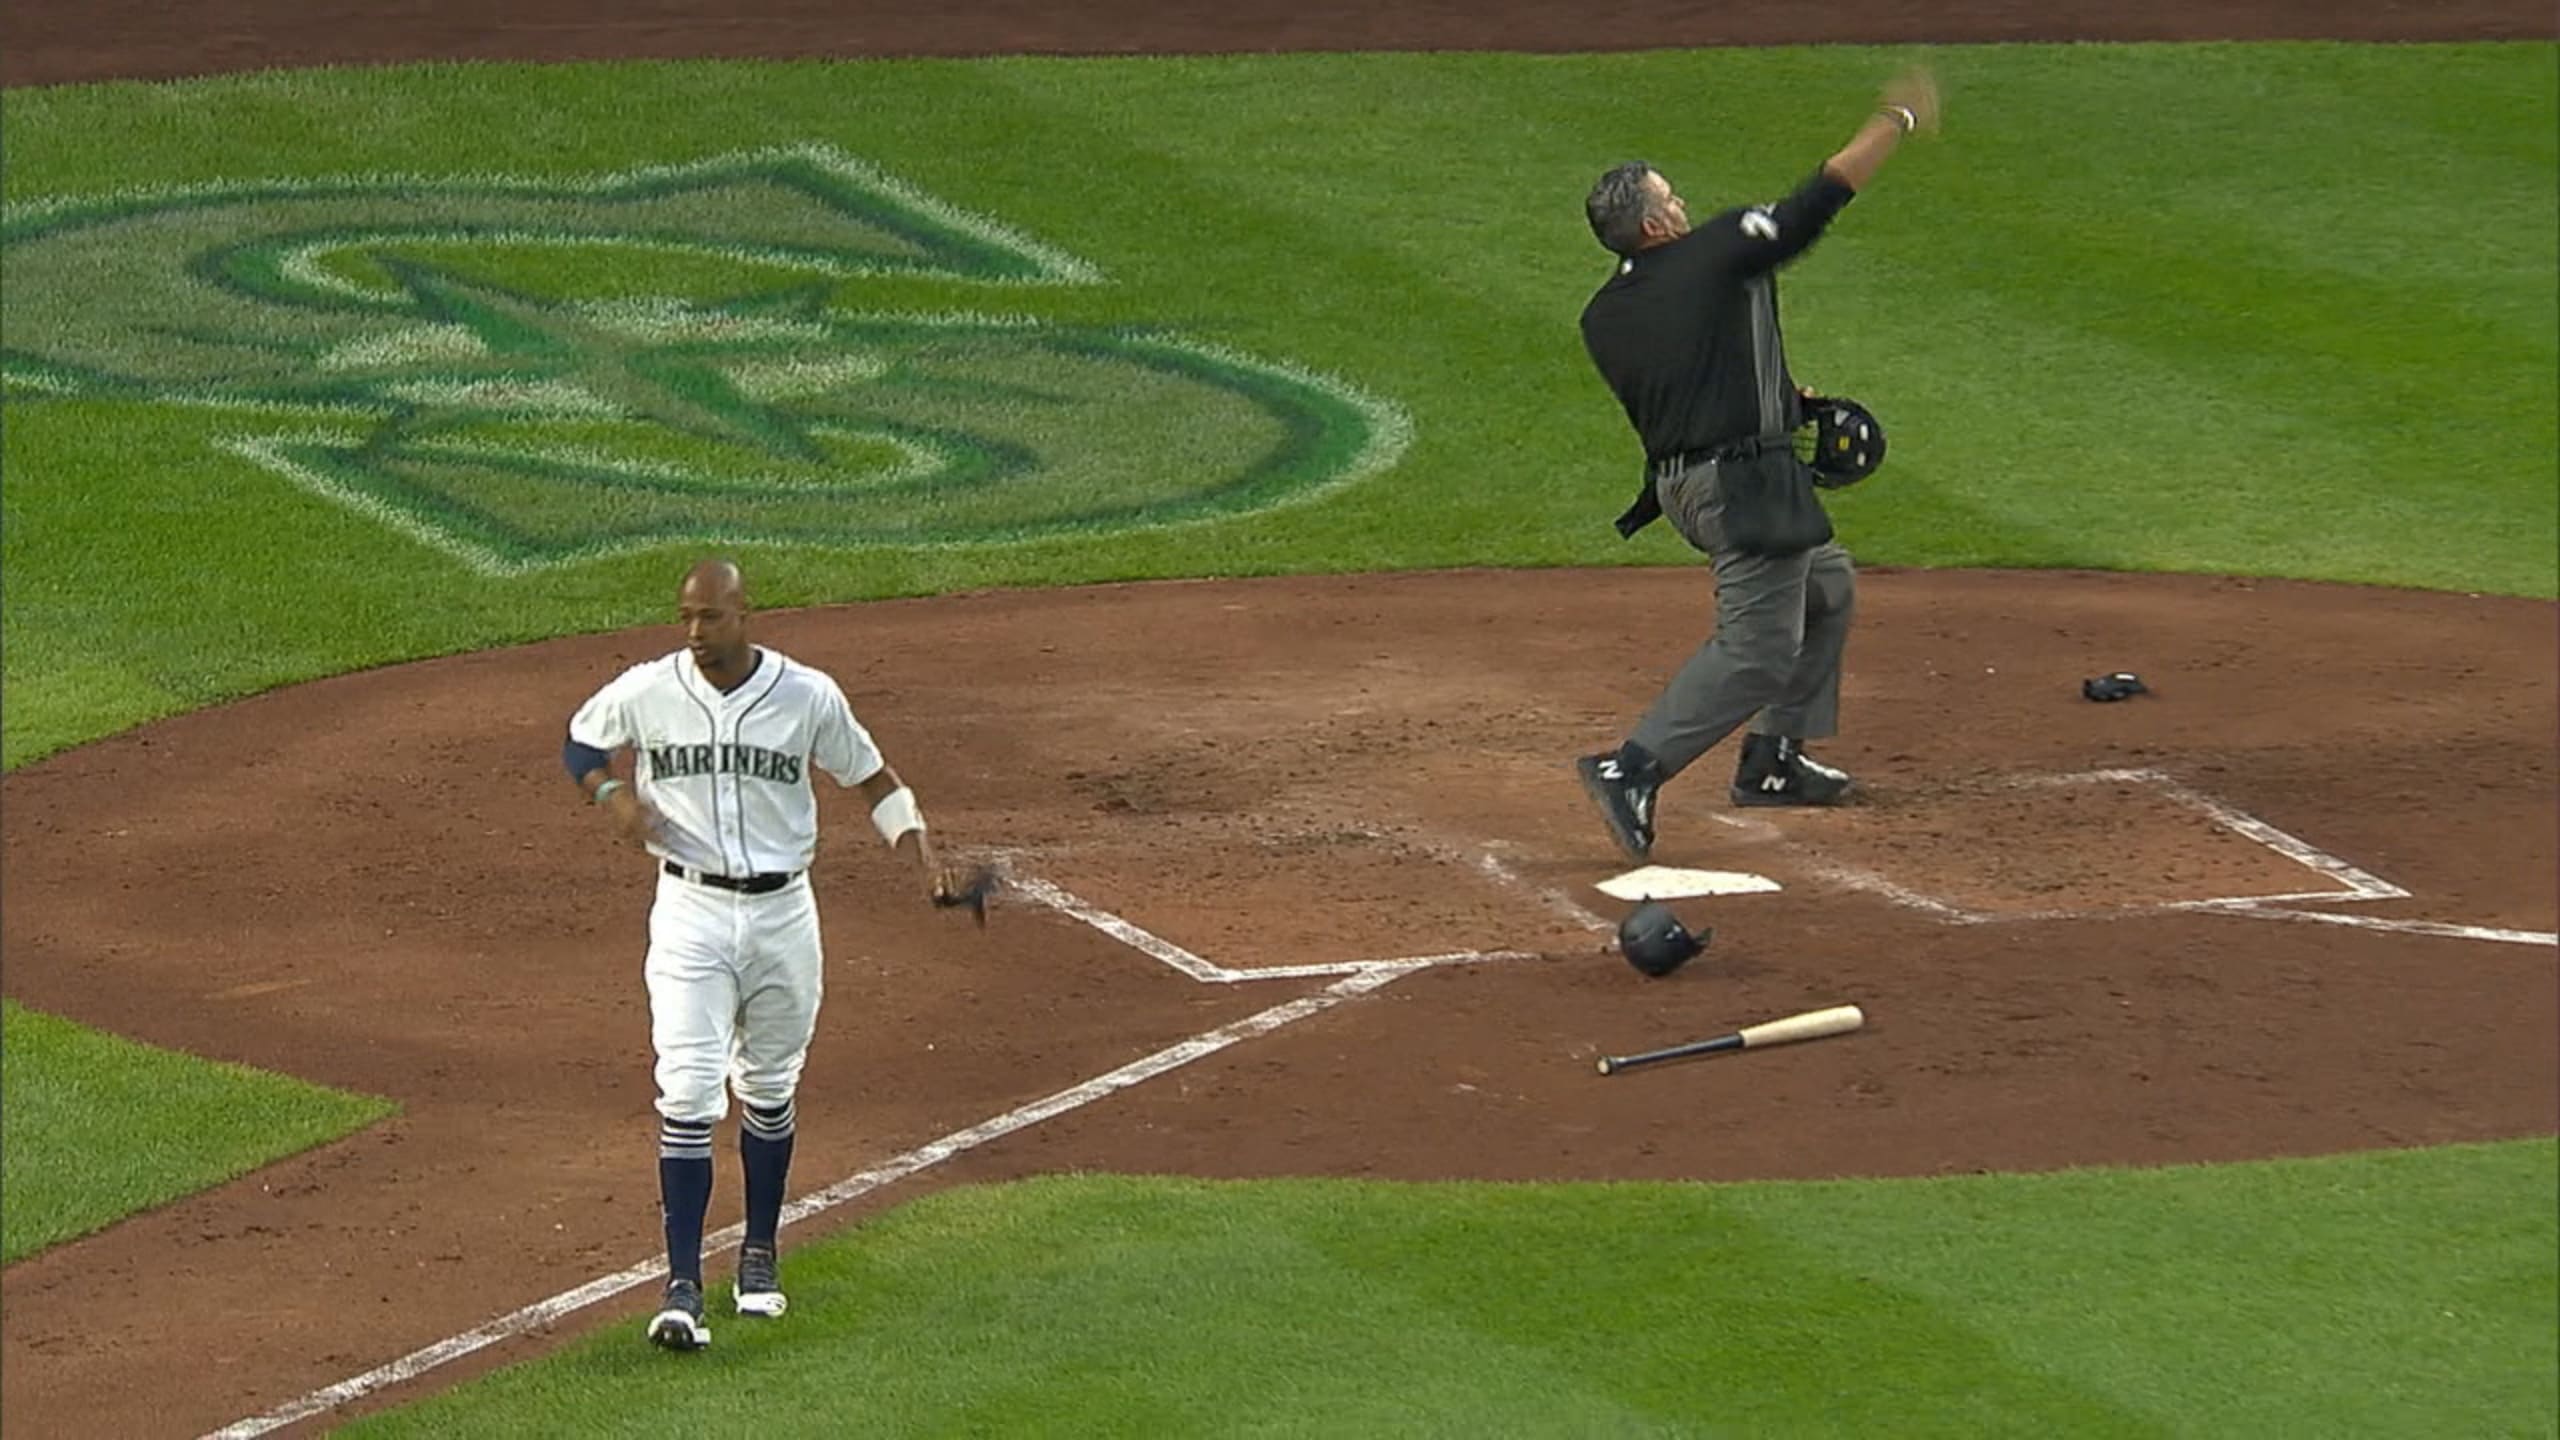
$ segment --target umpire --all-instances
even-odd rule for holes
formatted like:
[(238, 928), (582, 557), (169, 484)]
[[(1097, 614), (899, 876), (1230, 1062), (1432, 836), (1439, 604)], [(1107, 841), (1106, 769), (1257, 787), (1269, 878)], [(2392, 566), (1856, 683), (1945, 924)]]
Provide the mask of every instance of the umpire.
[(1647, 462), (1644, 488), (1617, 525), (1624, 536), (1663, 516), (1711, 562), (1715, 580), (1716, 632), (1676, 673), (1618, 750), (1580, 757), (1576, 768), (1621, 848), (1640, 861), (1651, 854), (1657, 790), (1737, 728), (1751, 722), (1730, 794), (1741, 805), (1825, 805), (1841, 800), (1851, 779), (1805, 754), (1803, 741), (1835, 734), (1841, 657), (1853, 608), (1854, 570), (1792, 445), (1804, 397), (1787, 370), (1779, 322), (1776, 271), (1810, 247), (1908, 134), (1937, 126), (1938, 96), (1930, 74), (1914, 69), (1886, 86), (1874, 115), (1796, 191), (1775, 203), (1729, 209), (1692, 229), (1683, 199), (1646, 163), (1621, 164), (1603, 175), (1587, 197), (1587, 217), (1596, 236), (1620, 261), (1580, 317), (1585, 347), (1641, 441)]

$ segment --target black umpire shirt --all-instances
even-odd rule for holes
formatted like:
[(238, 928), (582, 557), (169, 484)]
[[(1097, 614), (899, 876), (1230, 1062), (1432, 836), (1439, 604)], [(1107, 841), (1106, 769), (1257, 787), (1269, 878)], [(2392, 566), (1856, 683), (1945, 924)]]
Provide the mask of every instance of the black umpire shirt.
[(1775, 270), (1808, 248), (1856, 193), (1842, 181), (1821, 170), (1776, 204), (1730, 208), (1678, 239), (1627, 256), (1587, 304), (1580, 319), (1586, 348), (1642, 441), (1649, 470), (1666, 460), (1757, 436), (1780, 437), (1801, 424), (1801, 401), (1786, 368), (1777, 314)]

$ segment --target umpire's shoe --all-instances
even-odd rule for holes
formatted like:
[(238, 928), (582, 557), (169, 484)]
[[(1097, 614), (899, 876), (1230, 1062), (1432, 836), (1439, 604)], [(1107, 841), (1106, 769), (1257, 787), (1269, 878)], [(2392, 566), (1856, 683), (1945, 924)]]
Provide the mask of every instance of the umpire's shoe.
[(1811, 759), (1794, 738), (1747, 734), (1731, 791), (1732, 802), (1741, 806), (1820, 806), (1837, 804), (1845, 797), (1853, 783), (1849, 774)]
[(786, 1313), (787, 1299), (779, 1287), (777, 1257), (772, 1247), (759, 1246), (741, 1246), (734, 1293), (735, 1310), (742, 1316), (778, 1317)]
[(650, 1322), (647, 1332), (650, 1343), (669, 1350), (692, 1351), (707, 1347), (711, 1335), (704, 1321), (704, 1303), (699, 1283), (690, 1279), (670, 1278), (666, 1285), (661, 1309)]
[(1654, 805), (1660, 786), (1659, 769), (1649, 757), (1631, 745), (1620, 750), (1580, 757), (1575, 764), (1581, 781), (1621, 849), (1634, 860), (1647, 861), (1654, 839)]

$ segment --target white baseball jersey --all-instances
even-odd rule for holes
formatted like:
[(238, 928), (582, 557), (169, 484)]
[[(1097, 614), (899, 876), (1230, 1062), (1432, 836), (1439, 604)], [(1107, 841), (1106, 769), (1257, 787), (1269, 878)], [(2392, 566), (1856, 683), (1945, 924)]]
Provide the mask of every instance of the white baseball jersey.
[(664, 819), (662, 838), (649, 843), (651, 854), (700, 871), (736, 877), (807, 869), (816, 851), (817, 817), (809, 767), (823, 769), (842, 786), (855, 786), (883, 769), (885, 761), (832, 677), (757, 645), (758, 661), (742, 684), (725, 695), (708, 681), (686, 649), (631, 667), (590, 697), (571, 718), (568, 735), (579, 743), (608, 751), (636, 747), (635, 783), (639, 798)]

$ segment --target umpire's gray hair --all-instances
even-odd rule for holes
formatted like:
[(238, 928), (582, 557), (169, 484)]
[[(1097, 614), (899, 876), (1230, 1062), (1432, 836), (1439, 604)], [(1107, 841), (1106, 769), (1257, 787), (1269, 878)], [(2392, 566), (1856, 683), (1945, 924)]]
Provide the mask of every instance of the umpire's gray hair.
[(1655, 170), (1643, 161), (1632, 161), (1615, 166), (1602, 175), (1585, 200), (1587, 219), (1601, 245), (1620, 255), (1632, 255), (1643, 246), (1642, 224), (1655, 212), (1655, 199), (1645, 183)]

